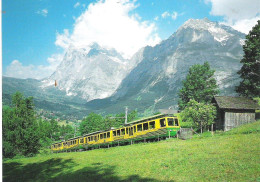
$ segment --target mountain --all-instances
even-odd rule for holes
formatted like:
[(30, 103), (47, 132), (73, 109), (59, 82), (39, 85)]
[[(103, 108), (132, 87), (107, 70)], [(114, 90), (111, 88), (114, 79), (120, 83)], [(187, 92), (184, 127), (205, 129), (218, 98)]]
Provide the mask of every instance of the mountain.
[(127, 60), (122, 57), (115, 49), (106, 49), (100, 46), (96, 43), (93, 43), (92, 45), (86, 48), (80, 48), (70, 47), (67, 51), (61, 63), (57, 68), (55, 72), (47, 79), (43, 80), (42, 88), (47, 88), (55, 83), (56, 79), (58, 89), (65, 91), (67, 96), (77, 96), (82, 98), (86, 101), (105, 98), (111, 96), (119, 86), (123, 78), (127, 75), (129, 68), (133, 67), (133, 65), (130, 65)]
[[(205, 19), (190, 19), (183, 24), (178, 30), (167, 39), (153, 47), (147, 46), (141, 49), (129, 60), (124, 59), (116, 50), (102, 47), (95, 43), (85, 48), (70, 47), (64, 56), (63, 60), (54, 73), (48, 78), (41, 81), (29, 79), (25, 80), (3, 77), (3, 100), (10, 103), (10, 94), (17, 90), (24, 92), (26, 96), (33, 95), (36, 99), (36, 105), (38, 108), (60, 112), (66, 115), (73, 115), (78, 117), (82, 117), (93, 111), (99, 113), (116, 113), (123, 112), (126, 105), (132, 110), (137, 108), (139, 112), (150, 110), (155, 111), (161, 108), (170, 108), (177, 109), (178, 97), (178, 91), (182, 86), (182, 82), (186, 77), (189, 67), (195, 64), (202, 64), (206, 61), (208, 61), (212, 69), (216, 70), (215, 75), (222, 95), (235, 95), (234, 87), (240, 82), (239, 76), (235, 73), (241, 68), (240, 60), (243, 54), (242, 45), (244, 44), (245, 34), (239, 32), (227, 26)], [(55, 80), (58, 85), (54, 87)]]
[(34, 98), (34, 102), (36, 109), (38, 113), (44, 111), (45, 115), (51, 115), (51, 117), (69, 120), (73, 120), (82, 119), (82, 117), (86, 116), (86, 113), (91, 112), (82, 104), (86, 104), (81, 98), (73, 96), (67, 96), (65, 91), (61, 91), (54, 86), (47, 88), (42, 89), (42, 83), (40, 80), (32, 79), (21, 79), (2, 76), (2, 81), (3, 92), (2, 97), (2, 105), (11, 105), (12, 95), (17, 91), (21, 92), (26, 97), (32, 96)]
[[(202, 64), (206, 61), (208, 61), (212, 69), (216, 70), (215, 75), (222, 95), (235, 95), (234, 86), (238, 84), (239, 78), (236, 72), (241, 68), (240, 60), (243, 54), (242, 47), (244, 41), (245, 35), (227, 26), (222, 25), (216, 22), (212, 22), (206, 19), (191, 19), (185, 22), (172, 36), (153, 47), (148, 46), (137, 53), (141, 59), (136, 67), (125, 77), (117, 91), (110, 97), (104, 100), (96, 100), (88, 103), (87, 106), (93, 107), (100, 110), (104, 109), (109, 112), (113, 112), (118, 108), (122, 108), (127, 105), (132, 109), (138, 108), (140, 111), (144, 111), (150, 106), (150, 110), (169, 107), (177, 109), (178, 96), (177, 93), (182, 86), (182, 82), (186, 77), (189, 67), (195, 64)], [(103, 108), (99, 106), (105, 106)]]

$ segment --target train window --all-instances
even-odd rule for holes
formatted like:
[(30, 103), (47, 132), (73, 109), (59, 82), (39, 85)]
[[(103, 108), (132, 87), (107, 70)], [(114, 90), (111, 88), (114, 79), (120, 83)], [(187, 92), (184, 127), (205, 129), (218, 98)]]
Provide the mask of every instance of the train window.
[(129, 132), (129, 128), (126, 128), (126, 134), (130, 133)]
[(142, 124), (138, 124), (140, 125), (137, 125), (137, 131), (142, 131)]
[(117, 136), (120, 136), (120, 130), (121, 129), (117, 130)]
[(178, 123), (178, 119), (175, 119), (175, 126), (179, 126)]
[(113, 131), (113, 136), (116, 136), (116, 131)]
[(154, 129), (155, 127), (155, 121), (151, 121), (153, 122), (149, 122), (149, 129)]
[(104, 137), (104, 135), (102, 134), (100, 134), (100, 139), (103, 139)]
[(143, 123), (143, 130), (148, 130), (148, 123)]
[(94, 138), (92, 137), (94, 136), (91, 136), (91, 140), (92, 142)]
[(167, 119), (168, 121), (168, 126), (174, 126), (173, 118), (169, 118)]
[(134, 126), (134, 132), (136, 132), (136, 126)]
[(125, 135), (125, 128), (124, 128), (122, 129), (121, 130), (121, 135)]
[(104, 134), (104, 138), (106, 139), (107, 138), (107, 134), (105, 132)]
[(129, 135), (132, 136), (133, 134), (133, 127), (129, 128)]
[(80, 140), (80, 143), (84, 143), (84, 139), (82, 137)]
[(161, 127), (165, 127), (166, 126), (165, 119), (161, 119), (160, 121), (160, 125)]
[(107, 138), (110, 138), (110, 132), (107, 132)]

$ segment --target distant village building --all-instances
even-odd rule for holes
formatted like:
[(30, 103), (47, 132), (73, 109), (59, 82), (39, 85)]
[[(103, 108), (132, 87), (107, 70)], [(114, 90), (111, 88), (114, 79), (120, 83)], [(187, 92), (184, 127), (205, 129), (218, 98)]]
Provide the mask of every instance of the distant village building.
[(240, 125), (247, 123), (254, 122), (255, 120), (255, 109), (259, 109), (259, 105), (253, 100), (248, 98), (242, 97), (221, 96), (215, 96), (212, 101), (214, 103), (217, 108), (217, 112), (216, 129), (218, 130), (222, 130), (227, 131)]

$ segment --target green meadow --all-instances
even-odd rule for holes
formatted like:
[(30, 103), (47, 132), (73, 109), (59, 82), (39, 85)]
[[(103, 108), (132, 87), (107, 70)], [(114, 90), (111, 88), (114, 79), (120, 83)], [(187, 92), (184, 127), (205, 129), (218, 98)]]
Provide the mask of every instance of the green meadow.
[(33, 181), (85, 181), (87, 182), (96, 181), (169, 181), (260, 181), (260, 121), (245, 125), (227, 132), (217, 132), (212, 136), (210, 132), (200, 135), (194, 135), (192, 139), (188, 140), (182, 140), (174, 138), (152, 143), (142, 143), (131, 145), (99, 149), (82, 152), (77, 152), (53, 154), (40, 154), (35, 157), (4, 160), (3, 165), (3, 181)]

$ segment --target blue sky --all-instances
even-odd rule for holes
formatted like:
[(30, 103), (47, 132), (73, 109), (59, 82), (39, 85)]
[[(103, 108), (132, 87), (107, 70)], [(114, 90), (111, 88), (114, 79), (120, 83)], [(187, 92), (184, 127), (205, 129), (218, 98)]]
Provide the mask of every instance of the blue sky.
[(62, 59), (63, 55), (69, 47), (83, 47), (95, 41), (104, 46), (116, 48), (120, 52), (127, 57), (129, 57), (140, 48), (146, 45), (154, 45), (164, 39), (166, 39), (172, 34), (186, 21), (191, 18), (198, 19), (206, 17), (213, 21), (218, 21), (231, 26), (236, 29), (241, 31), (247, 33), (260, 17), (260, 0), (231, 0), (227, 1), (223, 0), (138, 0), (134, 1), (128, 0), (104, 0), (100, 1), (84, 0), (28, 0), (24, 1), (12, 0), (2, 0), (2, 10), (6, 12), (2, 16), (3, 66), (3, 74), (7, 76), (22, 78), (35, 78), (40, 79), (49, 76), (55, 69)]

